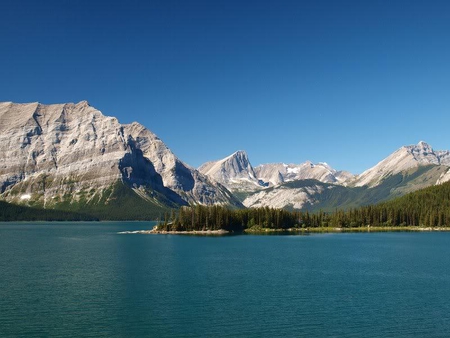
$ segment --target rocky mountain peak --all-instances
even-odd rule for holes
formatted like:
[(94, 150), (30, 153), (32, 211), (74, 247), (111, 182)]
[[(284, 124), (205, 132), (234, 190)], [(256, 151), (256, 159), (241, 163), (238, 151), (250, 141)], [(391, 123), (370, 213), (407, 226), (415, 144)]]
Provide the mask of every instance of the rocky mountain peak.
[(252, 166), (251, 165), (246, 152), (242, 150), (239, 150), (234, 153), (227, 158), (223, 163), (227, 163), (232, 165), (236, 172), (237, 173), (241, 173), (243, 172), (250, 175), (254, 177), (254, 171)]
[(423, 141), (421, 141), (416, 145), (412, 145), (404, 147), (409, 150), (412, 153), (434, 153), (434, 151), (432, 147), (427, 143)]
[(243, 162), (249, 162), (247, 152), (243, 150), (239, 150), (237, 151), (231, 155), (230, 154), (230, 158), (235, 158)]
[(425, 149), (431, 149), (431, 146), (427, 143), (424, 141), (419, 141), (417, 145), (417, 147), (419, 147)]
[(83, 100), (79, 102), (75, 105), (80, 108), (85, 107), (90, 107), (90, 105), (88, 101), (87, 100)]
[(432, 165), (450, 165), (450, 153), (447, 151), (435, 151), (428, 143), (421, 141), (416, 145), (403, 146), (373, 167), (365, 171), (355, 179), (355, 186), (362, 186), (367, 185), (373, 187), (380, 183), (385, 177), (407, 171), (407, 170), (421, 166)]
[(200, 166), (198, 170), (202, 173), (227, 187), (232, 190), (240, 190), (242, 188), (254, 190), (260, 186), (253, 167), (252, 166), (245, 151), (239, 150), (221, 160), (208, 162)]
[(245, 157), (247, 158), (248, 156), (246, 151), (244, 150), (239, 150), (235, 152), (230, 156)]
[[(177, 204), (232, 204), (236, 205), (236, 201), (225, 188), (211, 181), (199, 172), (180, 161), (158, 137), (139, 123), (121, 125), (116, 118), (105, 116), (86, 101), (75, 103), (46, 105), (38, 103), (21, 104), (11, 103), (0, 103), (0, 198), (11, 201), (20, 200), (21, 193), (32, 196), (33, 203), (51, 203), (68, 198), (70, 203), (81, 198), (88, 201), (108, 190), (118, 181), (126, 183), (128, 187), (140, 193), (142, 198), (163, 205), (168, 200)], [(150, 189), (153, 195), (142, 194), (142, 189)]]
[(441, 162), (439, 158), (436, 154), (431, 146), (427, 143), (423, 141), (420, 141), (417, 145), (413, 145), (407, 146), (405, 147), (408, 153), (412, 155), (415, 161), (422, 165), (433, 164), (437, 165)]

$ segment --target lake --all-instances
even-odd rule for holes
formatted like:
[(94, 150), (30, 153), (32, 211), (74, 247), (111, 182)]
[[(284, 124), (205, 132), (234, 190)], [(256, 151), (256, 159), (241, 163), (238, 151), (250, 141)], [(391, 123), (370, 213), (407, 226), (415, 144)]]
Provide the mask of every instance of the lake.
[(450, 233), (351, 233), (269, 236), (246, 235), (216, 237), (196, 236), (117, 234), (121, 231), (150, 229), (154, 223), (101, 222), (96, 223), (0, 223), (0, 337), (73, 337), (447, 337), (450, 331)]

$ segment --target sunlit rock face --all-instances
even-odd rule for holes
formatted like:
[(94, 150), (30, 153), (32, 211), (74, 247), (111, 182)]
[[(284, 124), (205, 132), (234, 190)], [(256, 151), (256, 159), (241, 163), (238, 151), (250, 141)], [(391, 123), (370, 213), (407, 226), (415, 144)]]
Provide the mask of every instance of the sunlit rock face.
[(199, 171), (211, 178), (224, 185), (229, 189), (233, 191), (255, 191), (263, 189), (269, 186), (276, 186), (285, 182), (300, 180), (313, 179), (326, 183), (332, 183), (345, 185), (347, 181), (351, 180), (354, 176), (348, 172), (335, 170), (326, 163), (320, 163), (314, 164), (309, 161), (299, 164), (270, 163), (260, 165), (254, 168), (251, 164), (245, 151), (238, 151), (221, 160), (208, 162), (199, 167)]
[(382, 182), (386, 177), (410, 170), (421, 166), (432, 165), (450, 166), (450, 151), (436, 151), (429, 145), (422, 141), (416, 145), (404, 146), (399, 149), (373, 167), (365, 171), (357, 177), (354, 182), (354, 186), (375, 186)]
[(299, 164), (271, 163), (265, 164), (256, 167), (255, 171), (258, 178), (273, 185), (275, 185), (286, 182), (309, 179), (314, 179), (324, 183), (344, 184), (354, 176), (350, 173), (345, 171), (337, 171), (327, 164), (322, 162), (315, 164), (307, 160), (306, 162)]
[(225, 186), (232, 191), (252, 191), (260, 189), (264, 186), (264, 182), (261, 182), (257, 177), (254, 169), (251, 164), (245, 151), (238, 151), (221, 160), (208, 162), (199, 167), (198, 170), (205, 175)]
[(20, 104), (9, 102), (0, 103), (0, 192), (3, 199), (14, 201), (38, 199), (45, 203), (56, 202), (63, 197), (78, 200), (81, 194), (88, 199), (102, 193), (118, 180), (137, 190), (143, 187), (153, 190), (165, 196), (171, 201), (178, 204), (196, 203), (207, 204), (232, 204), (237, 203), (227, 189), (204, 176), (178, 159), (156, 135), (138, 123), (120, 124), (116, 118), (105, 116), (98, 110), (90, 106), (86, 101), (76, 103), (44, 105), (39, 103)]

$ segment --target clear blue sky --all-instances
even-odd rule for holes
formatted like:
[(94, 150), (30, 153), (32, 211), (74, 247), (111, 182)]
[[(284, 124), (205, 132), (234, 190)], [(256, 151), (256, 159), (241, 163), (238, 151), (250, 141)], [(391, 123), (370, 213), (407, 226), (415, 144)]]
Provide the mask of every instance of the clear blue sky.
[(35, 1), (3, 0), (1, 5), (0, 36), (0, 101), (56, 103), (86, 100), (105, 114), (115, 116), (123, 123), (138, 121), (154, 132), (183, 160), (193, 166), (224, 157), (239, 149), (247, 150), (252, 164), (272, 162), (300, 163), (306, 160), (327, 162), (337, 169), (360, 173), (403, 145), (426, 141), (436, 149), (450, 149), (450, 1), (319, 1), (235, 1), (231, 0), (197, 1), (113, 1), (57, 0)]

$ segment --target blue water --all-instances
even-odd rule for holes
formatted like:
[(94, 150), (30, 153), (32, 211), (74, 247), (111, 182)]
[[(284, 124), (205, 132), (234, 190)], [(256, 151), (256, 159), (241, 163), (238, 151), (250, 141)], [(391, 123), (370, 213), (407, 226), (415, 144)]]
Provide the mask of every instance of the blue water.
[(193, 236), (118, 234), (119, 231), (152, 228), (150, 223), (21, 223), (15, 224), (0, 224), (0, 336), (61, 337), (346, 337), (448, 337), (450, 333), (450, 233), (389, 233), (321, 234), (305, 236), (255, 236), (197, 237)]

